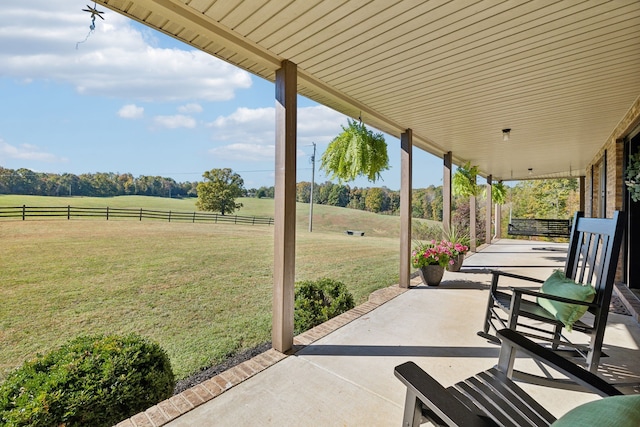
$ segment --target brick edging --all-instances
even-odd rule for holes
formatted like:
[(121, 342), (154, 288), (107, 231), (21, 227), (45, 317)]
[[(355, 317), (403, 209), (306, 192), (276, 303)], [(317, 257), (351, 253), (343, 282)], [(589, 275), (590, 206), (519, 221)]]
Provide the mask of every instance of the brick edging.
[[(146, 410), (118, 423), (115, 427), (158, 427), (162, 426), (220, 395), (231, 388), (284, 359), (289, 355), (270, 349), (174, 396), (159, 403)], [(373, 292), (369, 297), (368, 301), (338, 316), (295, 337), (294, 342), (297, 351), (306, 346), (364, 315), (408, 290), (401, 288), (396, 284)]]

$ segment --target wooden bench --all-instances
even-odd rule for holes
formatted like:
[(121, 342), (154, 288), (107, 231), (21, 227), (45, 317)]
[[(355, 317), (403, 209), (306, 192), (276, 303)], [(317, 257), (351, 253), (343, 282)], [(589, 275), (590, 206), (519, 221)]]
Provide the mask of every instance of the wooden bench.
[(508, 227), (508, 234), (511, 235), (531, 236), (550, 237), (569, 237), (571, 229), (571, 221), (568, 219), (512, 219)]
[(364, 236), (365, 232), (363, 231), (346, 230), (345, 232), (347, 235)]

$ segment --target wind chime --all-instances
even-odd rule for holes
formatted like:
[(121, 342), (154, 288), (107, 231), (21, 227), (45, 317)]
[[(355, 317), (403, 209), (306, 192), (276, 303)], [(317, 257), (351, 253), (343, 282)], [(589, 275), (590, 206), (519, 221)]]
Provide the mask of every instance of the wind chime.
[(78, 49), (78, 45), (87, 41), (87, 40), (94, 31), (95, 29), (95, 21), (97, 16), (104, 21), (104, 17), (101, 15), (105, 12), (97, 10), (97, 5), (94, 1), (94, 7), (87, 5), (87, 9), (83, 9), (81, 10), (91, 14), (91, 25), (89, 26), (90, 30), (89, 32), (83, 41), (77, 42), (76, 49)]

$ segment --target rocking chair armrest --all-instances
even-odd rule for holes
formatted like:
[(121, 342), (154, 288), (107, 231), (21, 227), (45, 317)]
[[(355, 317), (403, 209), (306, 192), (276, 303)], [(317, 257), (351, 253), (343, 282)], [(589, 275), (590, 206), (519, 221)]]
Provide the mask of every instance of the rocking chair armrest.
[(533, 296), (571, 304), (581, 305), (586, 306), (592, 308), (598, 307), (598, 304), (592, 302), (588, 302), (577, 300), (567, 298), (528, 289), (510, 287), (511, 291), (515, 294), (524, 294), (529, 296)]
[(516, 331), (508, 329), (497, 330), (497, 336), (502, 342), (503, 346), (507, 345), (521, 351), (535, 359), (552, 367), (589, 390), (603, 397), (624, 394), (604, 380), (593, 373), (584, 369), (578, 365), (546, 348), (537, 344)]
[(408, 393), (413, 393), (422, 404), (431, 412), (451, 426), (485, 427), (495, 425), (490, 423), (483, 418), (473, 412), (461, 402), (436, 380), (418, 366), (413, 362), (409, 361), (395, 367), (394, 374), (402, 383), (406, 385)]
[(494, 277), (494, 281), (495, 280), (499, 277), (497, 276), (502, 276), (523, 280), (529, 281), (537, 283), (544, 283), (544, 280), (539, 279), (520, 275), (503, 271), (499, 270), (492, 270), (491, 272)]

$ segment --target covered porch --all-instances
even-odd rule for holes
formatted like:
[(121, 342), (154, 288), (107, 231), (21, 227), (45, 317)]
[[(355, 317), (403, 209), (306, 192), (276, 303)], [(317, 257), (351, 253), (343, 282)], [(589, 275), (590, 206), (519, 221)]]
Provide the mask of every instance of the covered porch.
[(611, 217), (614, 210), (628, 210), (627, 230), (618, 279), (631, 287), (640, 286), (633, 258), (638, 249), (638, 202), (631, 203), (624, 184), (625, 162), (640, 142), (640, 2), (629, 0), (569, 2), (484, 1), (474, 2), (421, 1), (297, 0), (291, 1), (271, 0), (261, 2), (201, 0), (97, 0), (97, 3), (274, 83), (276, 92), (274, 281), (272, 346), (281, 353), (293, 349), (293, 308), (295, 273), (295, 205), (297, 138), (297, 98), (299, 94), (398, 138), (401, 157), (401, 215), (399, 286), (409, 287), (410, 267), (413, 148), (420, 149), (443, 159), (443, 224), (451, 221), (451, 167), (469, 162), (478, 167), (487, 184), (486, 231), (491, 236), (491, 183), (503, 181), (550, 178), (578, 178), (586, 217)]
[[(356, 425), (400, 425), (402, 418), (405, 388), (394, 376), (393, 369), (397, 365), (412, 359), (446, 387), (497, 364), (499, 347), (476, 335), (482, 324), (490, 280), (489, 269), (498, 269), (545, 279), (554, 268), (562, 267), (566, 252), (564, 244), (502, 239), (467, 258), (461, 273), (446, 272), (443, 283), (438, 287), (424, 287), (418, 278), (412, 279), (412, 287), (407, 290), (394, 286), (375, 292), (368, 302), (316, 328), (296, 337), (294, 350), (288, 355), (271, 350), (120, 423), (118, 427), (169, 426), (260, 425), (314, 425), (333, 426)], [(623, 384), (627, 393), (632, 391), (630, 384), (640, 384), (640, 360), (636, 357), (640, 340), (640, 328), (631, 310), (624, 308), (624, 297), (612, 307), (603, 348), (608, 357), (603, 358), (599, 373), (613, 384)], [(591, 394), (521, 384), (526, 390), (558, 417), (579, 404), (598, 398)], [(529, 359), (519, 358), (515, 366), (538, 374), (539, 368)], [(580, 333), (574, 333), (576, 341), (580, 342)]]

